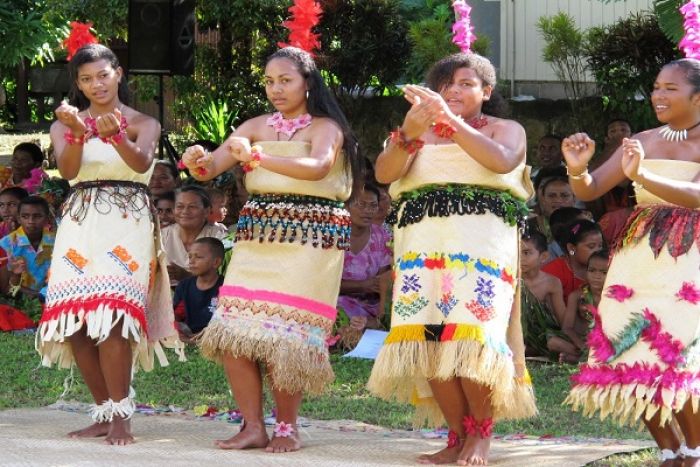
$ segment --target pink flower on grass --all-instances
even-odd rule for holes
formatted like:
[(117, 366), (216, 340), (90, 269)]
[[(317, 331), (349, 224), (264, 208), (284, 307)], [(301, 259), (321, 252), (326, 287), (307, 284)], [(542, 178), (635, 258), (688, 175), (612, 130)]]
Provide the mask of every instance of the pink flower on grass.
[(282, 421), (275, 424), (273, 431), (276, 437), (291, 437), (294, 432), (294, 429), (292, 425)]
[(619, 302), (623, 302), (630, 298), (634, 295), (634, 290), (627, 287), (619, 284), (608, 286), (606, 294), (607, 298), (613, 298)]
[(698, 304), (700, 301), (700, 291), (693, 282), (683, 282), (681, 289), (677, 292), (676, 296), (679, 300), (683, 300), (693, 304)]

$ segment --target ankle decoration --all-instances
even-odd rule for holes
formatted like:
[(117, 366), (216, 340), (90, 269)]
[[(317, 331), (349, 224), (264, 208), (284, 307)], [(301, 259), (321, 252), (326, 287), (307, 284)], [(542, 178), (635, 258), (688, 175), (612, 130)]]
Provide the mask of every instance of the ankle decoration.
[(275, 437), (283, 437), (281, 438), (291, 437), (295, 430), (292, 425), (282, 421), (276, 423), (273, 430)]
[(112, 421), (112, 401), (113, 400), (109, 399), (101, 404), (91, 404), (90, 408), (89, 413), (93, 421), (97, 423), (103, 423)]
[(451, 429), (448, 433), (447, 447), (450, 448), (456, 447), (456, 446), (460, 445), (462, 440), (456, 432), (452, 430)]
[(470, 436), (478, 436), (483, 439), (488, 438), (492, 436), (493, 428), (493, 417), (485, 418), (479, 422), (473, 416), (469, 415), (464, 417), (462, 423), (466, 433)]
[(112, 415), (116, 415), (125, 420), (130, 419), (133, 415), (135, 411), (135, 403), (130, 397), (126, 397), (118, 402), (112, 402)]
[[(680, 448), (678, 452), (675, 452), (670, 449), (661, 449), (658, 457), (661, 462), (663, 462), (667, 460), (672, 460), (677, 458), (680, 453)], [(682, 448), (684, 445), (680, 447)]]
[(685, 457), (700, 458), (700, 446), (697, 447), (692, 449), (687, 447), (685, 444), (682, 444), (679, 449), (678, 453), (681, 455)]

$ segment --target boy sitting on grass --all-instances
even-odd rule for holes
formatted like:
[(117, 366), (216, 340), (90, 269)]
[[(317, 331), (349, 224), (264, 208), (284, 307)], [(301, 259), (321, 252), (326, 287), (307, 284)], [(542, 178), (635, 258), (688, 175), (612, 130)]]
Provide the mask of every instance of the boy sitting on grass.
[(223, 282), (223, 276), (219, 275), (218, 269), (224, 258), (224, 247), (221, 241), (212, 237), (202, 237), (193, 242), (188, 255), (191, 276), (179, 282), (174, 295), (173, 303), (175, 310), (176, 324), (183, 342), (191, 342), (193, 337), (207, 326), (217, 306), (219, 289)]
[(39, 297), (39, 293), (47, 284), (49, 266), (53, 249), (55, 234), (49, 230), (50, 220), (50, 212), (48, 204), (44, 199), (38, 196), (29, 196), (20, 201), (18, 212), (20, 227), (15, 230), (0, 240), (0, 249), (4, 250), (8, 258), (7, 267), (0, 268), (0, 291), (5, 294), (11, 293), (14, 295), (17, 290), (30, 297)]

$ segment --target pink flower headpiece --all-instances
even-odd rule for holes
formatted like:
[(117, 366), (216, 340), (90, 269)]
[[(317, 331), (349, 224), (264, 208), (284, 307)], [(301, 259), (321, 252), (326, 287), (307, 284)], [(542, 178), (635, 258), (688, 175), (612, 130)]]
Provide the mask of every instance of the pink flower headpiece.
[(463, 0), (454, 0), (453, 3), (456, 19), (452, 27), (453, 36), (452, 40), (460, 49), (462, 53), (467, 53), (470, 51), (471, 45), (476, 39), (470, 20), (471, 7)]
[(691, 0), (680, 7), (680, 11), (684, 18), (684, 26), (685, 34), (679, 43), (679, 47), (687, 58), (700, 59), (700, 6), (697, 0)]
[(277, 46), (281, 47), (294, 46), (302, 49), (314, 56), (313, 51), (320, 48), (319, 34), (311, 30), (320, 22), (320, 18), (322, 11), (320, 4), (314, 0), (294, 0), (294, 5), (287, 9), (292, 14), (292, 18), (282, 23), (290, 32), (288, 42), (289, 43), (279, 42)]

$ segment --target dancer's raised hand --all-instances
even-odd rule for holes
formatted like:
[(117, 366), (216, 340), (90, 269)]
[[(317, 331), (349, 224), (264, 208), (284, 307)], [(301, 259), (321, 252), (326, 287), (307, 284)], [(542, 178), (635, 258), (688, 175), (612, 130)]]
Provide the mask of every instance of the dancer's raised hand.
[(595, 142), (585, 133), (576, 133), (564, 139), (562, 143), (562, 152), (566, 161), (567, 166), (571, 172), (577, 173), (585, 170), (595, 151)]
[(622, 144), (622, 157), (621, 162), (622, 170), (629, 179), (634, 181), (639, 178), (640, 168), (640, 162), (644, 159), (645, 155), (641, 142), (639, 140), (628, 138), (624, 138)]
[(213, 158), (209, 152), (204, 149), (201, 145), (195, 145), (187, 148), (184, 152), (181, 159), (183, 163), (188, 170), (193, 171), (194, 169), (203, 168), (207, 169), (213, 160)]
[(233, 158), (240, 162), (249, 162), (252, 158), (251, 151), (252, 153), (250, 141), (248, 138), (237, 136), (230, 136), (224, 144), (227, 146), (230, 153)]
[(70, 105), (67, 101), (63, 101), (55, 111), (56, 118), (67, 127), (75, 134), (81, 135), (87, 131), (87, 127), (84, 121), (79, 115), (79, 111), (77, 107)]
[(419, 137), (428, 130), (431, 125), (442, 118), (445, 111), (446, 105), (444, 101), (440, 95), (428, 89), (415, 85), (406, 85), (403, 90), (404, 96), (412, 105), (406, 115), (401, 128), (405, 136), (409, 141)]
[(101, 138), (107, 138), (119, 134), (122, 114), (120, 110), (115, 108), (113, 112), (107, 113), (96, 118), (95, 123), (98, 134)]

